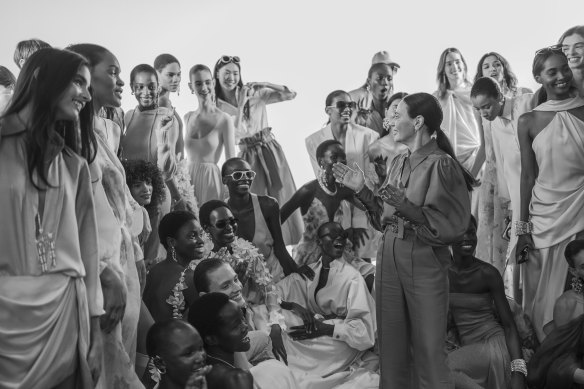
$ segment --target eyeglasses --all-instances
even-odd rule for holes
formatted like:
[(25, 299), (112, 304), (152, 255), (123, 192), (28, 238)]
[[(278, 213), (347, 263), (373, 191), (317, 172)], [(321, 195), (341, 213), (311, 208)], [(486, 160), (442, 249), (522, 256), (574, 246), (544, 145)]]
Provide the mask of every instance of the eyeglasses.
[(338, 233), (332, 232), (318, 237), (321, 238), (328, 237), (333, 240), (333, 241), (338, 239), (345, 240), (348, 238), (348, 235), (346, 231), (342, 231), (344, 232)]
[(225, 64), (232, 63), (239, 64), (240, 62), (240, 58), (237, 56), (230, 56), (224, 55), (218, 60), (218, 64)]
[(536, 56), (539, 55), (549, 52), (559, 53), (563, 54), (562, 47), (560, 44), (555, 44), (557, 45), (554, 45), (537, 50), (535, 53)]
[(341, 101), (337, 101), (334, 106), (327, 106), (331, 108), (336, 108), (341, 112), (345, 110), (346, 108), (355, 109), (357, 106), (356, 102), (350, 101), (352, 102)]
[(256, 174), (255, 172), (251, 170), (246, 170), (248, 171), (234, 171), (233, 173), (223, 176), (226, 177), (231, 177), (233, 180), (238, 181), (245, 179), (252, 180), (255, 178)]
[(230, 218), (226, 220), (221, 220), (215, 223), (214, 227), (220, 229), (225, 229), (228, 223), (232, 227), (233, 227), (237, 226), (238, 220), (237, 218)]

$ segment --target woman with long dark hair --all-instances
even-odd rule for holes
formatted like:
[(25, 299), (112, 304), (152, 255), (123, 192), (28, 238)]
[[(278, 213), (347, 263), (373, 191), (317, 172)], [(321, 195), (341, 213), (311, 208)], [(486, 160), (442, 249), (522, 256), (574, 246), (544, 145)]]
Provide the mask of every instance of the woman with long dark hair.
[(436, 98), (426, 93), (416, 93), (405, 97), (396, 109), (394, 135), (395, 141), (407, 145), (409, 152), (396, 157), (377, 195), (366, 187), (363, 173), (338, 163), (333, 166), (335, 178), (344, 185), (354, 190), (368, 209), (375, 227), (385, 232), (377, 257), (377, 269), (375, 281), (381, 376), (380, 388), (401, 388), (412, 387), (411, 354), (419, 388), (452, 388), (447, 365), (444, 344), (447, 322), (448, 298), (448, 267), (451, 262), (449, 245), (462, 237), (470, 220), (470, 193), (474, 180), (458, 161), (447, 137), (440, 127), (444, 115)]
[(72, 52), (54, 49), (43, 49), (32, 55), (25, 64), (16, 85), (13, 99), (0, 121), (0, 201), (3, 222), (0, 227), (0, 358), (0, 382), (8, 387), (60, 387), (93, 388), (101, 369), (101, 344), (100, 317), (103, 313), (98, 266), (98, 245), (95, 210), (88, 164), (95, 156), (97, 146), (92, 129), (93, 114), (89, 89), (91, 77), (87, 60)]

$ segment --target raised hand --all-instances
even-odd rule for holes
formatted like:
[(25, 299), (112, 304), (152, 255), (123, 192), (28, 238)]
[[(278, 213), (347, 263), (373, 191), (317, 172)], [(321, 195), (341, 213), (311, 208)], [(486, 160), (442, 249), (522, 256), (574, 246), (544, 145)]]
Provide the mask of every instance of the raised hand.
[(405, 193), (405, 188), (400, 182), (398, 187), (392, 186), (394, 185), (389, 184), (385, 186), (379, 190), (379, 197), (381, 197), (383, 201), (395, 207), (399, 206), (406, 200)]
[(358, 192), (362, 189), (365, 184), (365, 177), (364, 173), (355, 161), (352, 169), (348, 166), (341, 163), (335, 163), (333, 166), (333, 174), (337, 182), (338, 182), (352, 190)]

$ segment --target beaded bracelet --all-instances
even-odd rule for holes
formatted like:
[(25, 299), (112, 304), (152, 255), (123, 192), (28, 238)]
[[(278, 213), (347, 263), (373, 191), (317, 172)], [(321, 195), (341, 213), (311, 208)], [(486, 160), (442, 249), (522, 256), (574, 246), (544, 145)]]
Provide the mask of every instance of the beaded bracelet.
[(526, 363), (524, 359), (516, 359), (512, 361), (511, 362), (511, 372), (518, 372), (522, 374), (527, 377), (527, 368)]
[(515, 224), (515, 228), (516, 230), (514, 235), (519, 236), (533, 233), (533, 223), (530, 221), (526, 222), (522, 221), (516, 221)]

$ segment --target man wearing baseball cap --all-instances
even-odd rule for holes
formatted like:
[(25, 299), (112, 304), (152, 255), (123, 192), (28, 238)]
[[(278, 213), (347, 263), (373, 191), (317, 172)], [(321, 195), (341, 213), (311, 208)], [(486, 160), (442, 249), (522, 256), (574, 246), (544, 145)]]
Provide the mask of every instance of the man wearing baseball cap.
[(356, 101), (359, 109), (355, 121), (359, 124), (370, 128), (379, 133), (383, 137), (383, 121), (387, 107), (387, 102), (393, 93), (393, 77), (401, 66), (392, 60), (390, 54), (386, 51), (380, 51), (373, 56), (371, 65), (366, 82), (359, 88), (350, 92), (349, 93), (353, 101)]

